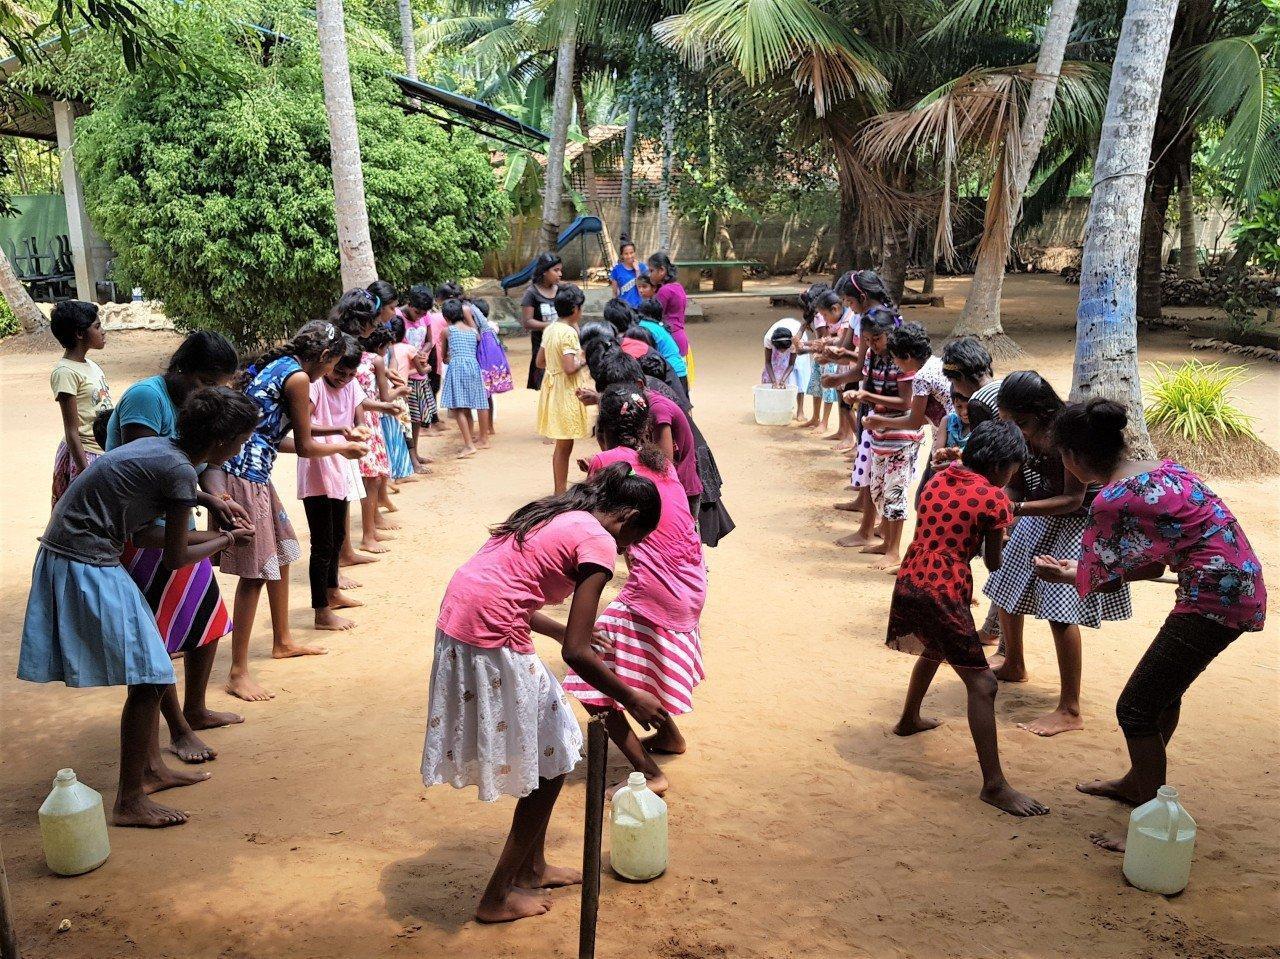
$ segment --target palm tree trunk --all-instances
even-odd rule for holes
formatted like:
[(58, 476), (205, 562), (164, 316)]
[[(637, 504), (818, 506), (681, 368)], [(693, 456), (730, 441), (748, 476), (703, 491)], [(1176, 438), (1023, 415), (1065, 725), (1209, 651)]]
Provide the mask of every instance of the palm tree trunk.
[(7, 255), (0, 251), (0, 292), (17, 319), (23, 331), (27, 333), (35, 332), (44, 326), (47, 322), (43, 313), (34, 301), (16, 273)]
[(627, 118), (624, 135), (622, 169), (620, 191), (620, 233), (630, 235), (632, 219), (632, 195), (634, 166), (635, 140), (639, 109), (637, 101), (633, 95), (629, 101)]
[(669, 79), (669, 95), (664, 111), (662, 126), (662, 172), (658, 208), (658, 249), (669, 253), (671, 242), (671, 188), (674, 147), (675, 124), (674, 103), (676, 91), (676, 81), (673, 74)]
[(1167, 221), (1168, 209), (1176, 177), (1176, 166), (1167, 150), (1150, 173), (1148, 190), (1142, 212), (1137, 289), (1137, 315), (1145, 319), (1159, 319), (1162, 315), (1162, 287), (1164, 256), (1163, 250), (1165, 225)]
[[(1041, 148), (1056, 95), (1056, 89), (1070, 31), (1076, 15), (1079, 0), (1053, 0), (1019, 136), (1018, 156), (1008, 181), (999, 184), (1005, 193), (1002, 197), (995, 182), (988, 197), (983, 237), (979, 246), (971, 290), (954, 331), (954, 335), (971, 334), (986, 340), (1004, 337), (1000, 309), (1004, 277), (1014, 228), (1019, 218), (1022, 199)], [(1000, 352), (1007, 353), (1010, 342)]]
[(1128, 438), (1132, 456), (1149, 456), (1152, 450), (1143, 415), (1141, 380), (1138, 367), (1135, 286), (1145, 178), (1177, 0), (1129, 0), (1116, 52), (1097, 158), (1083, 254), (1072, 397), (1077, 402), (1101, 395), (1125, 404), (1129, 414)]
[(547, 250), (557, 249), (564, 175), (564, 157), (572, 111), (574, 62), (575, 58), (577, 19), (571, 6), (566, 6), (557, 49), (551, 139), (548, 148), (542, 215), (541, 244)]
[(855, 239), (855, 225), (857, 213), (856, 199), (851, 191), (842, 185), (839, 190), (839, 200), (837, 224), (837, 234), (834, 253), (835, 259), (835, 273), (837, 277), (854, 269), (857, 261), (857, 249)]
[(410, 0), (398, 0), (402, 50), (405, 62), (406, 75), (415, 80), (418, 80), (413, 14)]
[[(600, 218), (602, 226), (601, 238), (607, 262), (601, 265), (607, 268), (617, 261), (617, 251), (613, 243), (607, 222), (604, 216), (594, 164), (594, 153), (590, 138), (590, 129), (581, 74), (575, 70), (574, 81), (574, 96), (577, 107), (577, 115), (580, 131), (585, 138), (582, 155), (583, 171), (588, 200), (593, 213)], [(585, 276), (586, 262), (583, 266)]]
[(365, 286), (377, 278), (377, 274), (369, 228), (357, 124), (350, 77), (342, 0), (317, 0), (317, 29), (320, 51), (325, 104), (331, 140), (331, 161), (334, 186), (334, 202), (342, 280), (345, 289)]
[(1189, 138), (1179, 164), (1178, 176), (1179, 180), (1179, 212), (1180, 242), (1178, 271), (1181, 279), (1200, 279), (1197, 255), (1197, 221), (1191, 172), (1191, 156), (1193, 145)]
[(900, 303), (904, 289), (909, 250), (909, 232), (907, 224), (896, 220), (884, 226), (882, 241), (882, 253), (880, 273), (890, 299), (895, 303)]

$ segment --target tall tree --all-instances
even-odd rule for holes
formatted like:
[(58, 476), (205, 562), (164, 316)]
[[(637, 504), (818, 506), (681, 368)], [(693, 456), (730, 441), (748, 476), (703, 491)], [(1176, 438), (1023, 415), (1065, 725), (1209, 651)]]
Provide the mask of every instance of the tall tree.
[(677, 83), (674, 73), (668, 79), (669, 98), (662, 117), (661, 136), (662, 156), (660, 189), (658, 207), (658, 250), (665, 252), (670, 252), (672, 238), (671, 217), (672, 173), (675, 148), (675, 110), (674, 105), (677, 89)]
[(334, 203), (342, 282), (345, 289), (365, 286), (378, 278), (369, 227), (359, 139), (350, 74), (342, 0), (317, 0), (317, 25), (325, 104), (331, 140), (331, 163), (334, 187)]
[(1129, 412), (1128, 437), (1133, 455), (1151, 455), (1151, 446), (1143, 415), (1142, 390), (1137, 358), (1136, 275), (1145, 181), (1165, 67), (1178, 0), (1129, 0), (1117, 47), (1097, 158), (1083, 254), (1072, 399), (1080, 401), (1101, 395), (1125, 404)]
[(1000, 305), (1006, 265), (1022, 199), (1041, 149), (1052, 111), (1067, 44), (1080, 0), (1054, 0), (1041, 44), (1035, 72), (1022, 121), (1019, 141), (1007, 180), (993, 182), (987, 201), (983, 234), (977, 252), (977, 260), (970, 292), (954, 331), (955, 335), (972, 334), (988, 340), (1004, 336), (1001, 320)]
[(32, 298), (25, 286), (17, 275), (7, 255), (0, 251), (0, 291), (24, 332), (35, 332), (46, 322), (44, 315)]
[(1179, 276), (1184, 279), (1198, 279), (1200, 274), (1197, 256), (1197, 223), (1194, 190), (1192, 180), (1192, 153), (1191, 144), (1187, 144), (1180, 161), (1178, 170), (1180, 247), (1178, 267)]
[(570, 5), (563, 13), (560, 22), (560, 33), (556, 52), (551, 139), (548, 148), (542, 214), (541, 235), (542, 245), (549, 250), (556, 250), (559, 232), (564, 174), (564, 158), (573, 106), (573, 81), (578, 17)]
[(398, 4), (402, 50), (405, 62), (406, 75), (415, 80), (418, 80), (418, 73), (414, 27), (414, 21), (411, 0), (398, 0)]
[(629, 98), (624, 136), (620, 192), (620, 233), (630, 235), (632, 222), (633, 186), (636, 130), (639, 116), (639, 106), (633, 90)]
[[(601, 219), (602, 229), (601, 237), (605, 255), (609, 262), (602, 264), (607, 268), (617, 260), (617, 253), (603, 208), (595, 168), (594, 148), (591, 140), (589, 116), (581, 70), (575, 70), (574, 93), (579, 129), (583, 139), (582, 160), (584, 181), (591, 212)], [(583, 62), (580, 55), (577, 62)]]

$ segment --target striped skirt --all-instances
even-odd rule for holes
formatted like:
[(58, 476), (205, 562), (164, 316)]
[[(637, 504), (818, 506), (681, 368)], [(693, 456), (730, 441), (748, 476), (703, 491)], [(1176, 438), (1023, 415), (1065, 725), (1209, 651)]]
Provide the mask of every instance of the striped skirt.
[(157, 626), (167, 652), (171, 654), (193, 650), (215, 642), (232, 631), (232, 621), (221, 595), (210, 559), (172, 572), (163, 565), (163, 550), (138, 548), (126, 544), (120, 562), (139, 589), (155, 617)]
[[(615, 600), (608, 605), (595, 623), (595, 631), (608, 637), (612, 645), (600, 658), (627, 685), (647, 692), (656, 697), (671, 715), (680, 715), (691, 711), (693, 690), (705, 676), (699, 630), (677, 632), (657, 625), (640, 616), (624, 604)], [(585, 705), (621, 709), (620, 705), (595, 689), (571, 670), (562, 687)]]
[[(59, 443), (55, 457), (52, 482), (52, 505), (56, 505), (71, 483), (80, 473), (65, 441)], [(85, 450), (86, 466), (91, 465), (100, 454)]]
[(414, 468), (410, 457), (407, 443), (397, 417), (387, 414), (381, 414), (381, 428), (388, 455), (390, 467), (390, 475), (397, 480), (414, 474)]

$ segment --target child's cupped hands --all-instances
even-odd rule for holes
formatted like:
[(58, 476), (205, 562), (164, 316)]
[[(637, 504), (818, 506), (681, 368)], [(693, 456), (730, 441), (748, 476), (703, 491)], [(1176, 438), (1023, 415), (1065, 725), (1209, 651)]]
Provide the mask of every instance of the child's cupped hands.
[(1038, 577), (1049, 582), (1068, 583), (1074, 582), (1076, 578), (1077, 562), (1073, 560), (1062, 559), (1049, 555), (1038, 555), (1033, 558), (1033, 567)]

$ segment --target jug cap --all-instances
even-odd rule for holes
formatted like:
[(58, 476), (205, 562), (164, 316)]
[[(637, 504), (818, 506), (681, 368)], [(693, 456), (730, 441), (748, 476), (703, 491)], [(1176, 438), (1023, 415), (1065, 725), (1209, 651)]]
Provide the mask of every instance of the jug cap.
[(1176, 789), (1169, 785), (1163, 785), (1158, 788), (1157, 793), (1158, 797), (1164, 800), (1177, 800), (1179, 795)]
[(646, 778), (642, 772), (634, 771), (628, 775), (628, 786), (634, 790), (639, 790), (646, 787)]
[(62, 768), (56, 775), (54, 785), (69, 785), (77, 781), (76, 773), (70, 768)]

